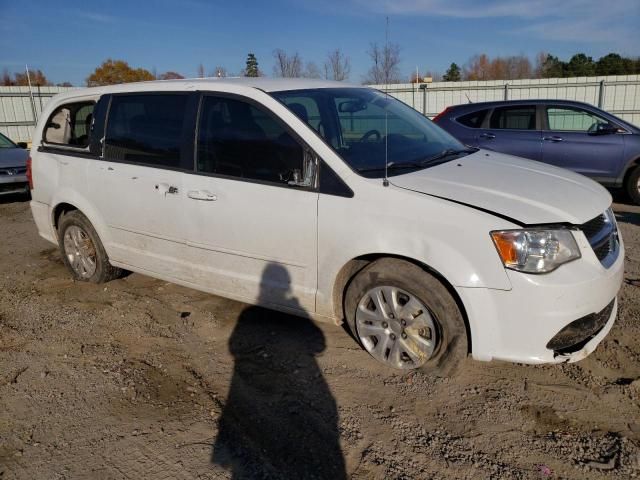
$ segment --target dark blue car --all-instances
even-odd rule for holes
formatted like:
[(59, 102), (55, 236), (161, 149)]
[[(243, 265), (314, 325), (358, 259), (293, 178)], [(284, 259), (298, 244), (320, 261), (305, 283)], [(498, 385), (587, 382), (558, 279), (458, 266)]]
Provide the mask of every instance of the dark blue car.
[(450, 107), (434, 118), (434, 122), (464, 143), (473, 146), (519, 156), (569, 169), (590, 177), (607, 187), (624, 187), (635, 204), (640, 204), (640, 128), (593, 106), (579, 102), (559, 100), (519, 100), (464, 104)]

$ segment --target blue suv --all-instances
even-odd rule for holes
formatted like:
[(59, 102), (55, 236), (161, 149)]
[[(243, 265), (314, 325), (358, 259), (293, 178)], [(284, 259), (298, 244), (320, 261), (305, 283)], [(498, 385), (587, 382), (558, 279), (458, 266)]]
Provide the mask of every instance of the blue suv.
[(572, 170), (587, 176), (607, 187), (624, 187), (634, 203), (640, 204), (640, 128), (593, 106), (580, 102), (560, 100), (519, 100), (464, 104), (450, 107), (434, 118), (435, 122), (465, 144), (535, 160)]

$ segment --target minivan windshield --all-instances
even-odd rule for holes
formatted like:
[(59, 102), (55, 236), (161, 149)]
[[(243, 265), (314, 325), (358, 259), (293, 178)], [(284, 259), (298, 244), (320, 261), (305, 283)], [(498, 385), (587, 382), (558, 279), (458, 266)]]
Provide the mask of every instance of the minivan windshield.
[(476, 151), (464, 145), (411, 107), (381, 92), (367, 88), (328, 88), (275, 92), (271, 94), (280, 101), (318, 133), (354, 170), (367, 177), (380, 178), (384, 176), (386, 161), (389, 176), (401, 174), (414, 170), (430, 167)]

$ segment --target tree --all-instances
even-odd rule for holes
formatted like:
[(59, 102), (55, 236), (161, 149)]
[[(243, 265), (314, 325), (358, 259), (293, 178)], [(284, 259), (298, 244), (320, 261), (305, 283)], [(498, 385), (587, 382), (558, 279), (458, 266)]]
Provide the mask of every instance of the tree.
[(274, 76), (288, 78), (297, 78), (303, 75), (302, 59), (297, 52), (291, 55), (287, 54), (283, 49), (277, 49), (272, 53), (276, 62), (273, 68)]
[(183, 78), (186, 78), (182, 75), (174, 71), (168, 71), (159, 75), (157, 79), (161, 80), (185, 79)]
[(327, 58), (324, 64), (325, 78), (328, 79), (338, 81), (343, 81), (348, 79), (351, 71), (351, 65), (349, 57), (346, 57), (338, 48), (328, 53)]
[(455, 63), (451, 63), (451, 64), (446, 72), (443, 77), (443, 81), (456, 82), (461, 81), (461, 71), (459, 66)]
[(491, 62), (486, 54), (481, 54), (479, 55), (475, 55), (466, 63), (464, 76), (466, 80), (487, 80), (491, 79)]
[(633, 73), (633, 67), (632, 62), (628, 61), (631, 59), (626, 59), (615, 53), (609, 53), (609, 54), (600, 58), (596, 63), (596, 75), (621, 75)]
[(13, 85), (13, 81), (10, 74), (8, 69), (5, 67), (3, 70), (1, 84), (4, 86), (11, 86)]
[(564, 62), (560, 61), (558, 57), (548, 54), (542, 64), (541, 73), (542, 78), (556, 78), (565, 77), (566, 68), (566, 64)]
[(307, 78), (320, 79), (322, 76), (319, 67), (313, 62), (308, 62), (306, 65), (305, 70), (302, 76)]
[(42, 71), (38, 69), (39, 70), (31, 70), (29, 73), (29, 79), (27, 77), (26, 73), (15, 73), (14, 76), (13, 85), (21, 86), (25, 86), (29, 85), (29, 80), (32, 86), (38, 85), (43, 86), (47, 86), (52, 84), (50, 83)]
[(378, 46), (375, 42), (370, 44), (370, 47), (367, 53), (371, 59), (373, 64), (369, 70), (365, 79), (365, 83), (376, 84), (385, 84), (400, 83), (400, 78), (399, 68), (400, 60), (400, 47), (396, 44), (388, 44), (383, 47)]
[(592, 58), (588, 56), (583, 53), (578, 53), (571, 57), (571, 58), (567, 64), (567, 76), (573, 77), (582, 76), (591, 76), (595, 74), (596, 66)]
[(96, 86), (135, 82), (154, 80), (153, 74), (147, 70), (142, 68), (132, 69), (128, 63), (122, 60), (114, 60), (109, 58), (98, 67), (95, 70), (86, 80), (89, 87)]
[(244, 72), (244, 76), (249, 77), (257, 77), (261, 76), (259, 69), (258, 62), (256, 57), (253, 53), (249, 53), (246, 60), (246, 66)]
[(205, 71), (204, 67), (202, 63), (200, 63), (197, 68), (197, 77), (200, 78), (205, 78)]
[(227, 77), (228, 74), (226, 68), (221, 66), (216, 66), (212, 75), (213, 76), (218, 78), (222, 78)]

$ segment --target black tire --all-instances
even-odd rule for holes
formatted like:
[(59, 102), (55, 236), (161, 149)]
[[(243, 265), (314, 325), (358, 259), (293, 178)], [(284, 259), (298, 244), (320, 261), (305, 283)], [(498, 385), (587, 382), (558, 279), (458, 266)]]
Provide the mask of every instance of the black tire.
[[(58, 230), (58, 242), (63, 261), (75, 280), (89, 282), (98, 284), (107, 282), (121, 276), (123, 272), (120, 268), (115, 267), (110, 264), (108, 257), (96, 231), (89, 220), (78, 209), (70, 212), (63, 214), (59, 221)], [(65, 248), (64, 238), (67, 231), (72, 226), (80, 228), (86, 235), (88, 241), (90, 242), (89, 247), (93, 249), (95, 264), (95, 272), (90, 276), (82, 276), (75, 270), (71, 264)]]
[(344, 303), (346, 320), (350, 330), (365, 349), (358, 333), (356, 323), (356, 310), (361, 299), (373, 288), (380, 286), (392, 286), (403, 290), (414, 296), (429, 310), (437, 331), (437, 342), (431, 357), (417, 369), (433, 375), (446, 376), (453, 374), (459, 363), (467, 357), (468, 351), (467, 332), (462, 314), (454, 298), (440, 281), (420, 267), (407, 261), (391, 258), (384, 258), (371, 263), (358, 273), (348, 287)]
[(631, 172), (628, 176), (625, 185), (625, 189), (627, 194), (634, 204), (640, 205), (640, 189), (638, 183), (640, 179), (640, 166), (636, 166)]

